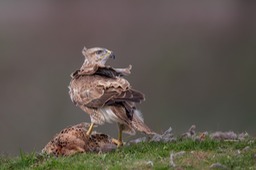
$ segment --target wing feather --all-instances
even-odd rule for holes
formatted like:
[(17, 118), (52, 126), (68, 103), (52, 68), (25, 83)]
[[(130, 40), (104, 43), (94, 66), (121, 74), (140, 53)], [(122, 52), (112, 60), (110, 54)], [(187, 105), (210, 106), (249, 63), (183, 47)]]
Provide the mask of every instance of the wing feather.
[[(93, 108), (99, 108), (105, 106), (105, 105), (122, 104), (126, 106), (130, 105), (132, 104), (127, 104), (124, 102), (132, 103), (136, 103), (140, 102), (144, 99), (144, 95), (141, 93), (133, 89), (131, 89), (129, 82), (123, 78), (119, 77), (111, 79), (109, 78), (97, 75), (94, 75), (90, 76), (83, 76), (76, 78), (78, 79), (73, 79), (70, 86), (72, 98), (77, 104)], [(127, 107), (128, 111), (129, 110), (131, 109)]]

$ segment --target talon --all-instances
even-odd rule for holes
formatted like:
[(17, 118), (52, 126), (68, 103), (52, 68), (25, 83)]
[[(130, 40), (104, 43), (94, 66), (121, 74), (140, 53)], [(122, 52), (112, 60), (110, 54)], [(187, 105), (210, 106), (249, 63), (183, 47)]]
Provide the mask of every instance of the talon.
[(112, 142), (118, 146), (116, 147), (120, 147), (123, 146), (123, 142), (116, 139), (112, 139)]
[(122, 124), (118, 124), (119, 129), (118, 127), (119, 131), (118, 129), (118, 139), (112, 139), (112, 142), (118, 146), (116, 147), (120, 147), (123, 146), (122, 137), (123, 125)]

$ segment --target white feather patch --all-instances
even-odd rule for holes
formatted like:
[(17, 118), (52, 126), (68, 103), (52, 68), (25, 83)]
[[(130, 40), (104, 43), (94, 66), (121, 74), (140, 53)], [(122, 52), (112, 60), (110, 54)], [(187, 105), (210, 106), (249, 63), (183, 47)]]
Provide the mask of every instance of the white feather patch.
[(100, 111), (103, 117), (104, 117), (104, 121), (109, 123), (118, 122), (119, 122), (119, 120), (117, 116), (115, 114), (110, 108), (106, 107), (102, 108), (101, 107)]
[(139, 110), (135, 109), (137, 110), (134, 110), (134, 114), (143, 122), (144, 122), (144, 119), (142, 114)]

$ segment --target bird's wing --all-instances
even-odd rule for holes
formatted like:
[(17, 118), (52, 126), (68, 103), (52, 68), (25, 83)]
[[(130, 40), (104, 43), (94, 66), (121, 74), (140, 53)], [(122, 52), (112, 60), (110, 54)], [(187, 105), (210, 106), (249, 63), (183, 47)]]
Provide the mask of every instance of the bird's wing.
[(120, 77), (129, 75), (132, 72), (130, 71), (132, 67), (130, 64), (127, 68), (114, 68), (109, 66), (105, 67), (100, 67), (97, 65), (93, 65), (95, 66), (89, 66), (82, 69), (84, 70), (78, 70), (74, 71), (71, 75), (72, 78), (77, 78), (82, 75), (94, 75), (92, 74), (103, 76), (110, 78), (114, 78), (120, 76)]
[(98, 67), (97, 71), (93, 74), (104, 76), (111, 78), (114, 78), (119, 76), (120, 77), (129, 75), (131, 72), (131, 70), (132, 66), (130, 65), (126, 68), (114, 68), (109, 66), (103, 67)]
[(72, 73), (71, 73), (70, 77), (71, 75), (71, 78), (75, 78), (76, 80), (79, 76), (88, 75), (92, 75), (98, 70), (99, 66), (97, 65), (88, 65), (87, 67), (83, 67), (83, 69), (81, 69), (77, 70)]
[(108, 78), (97, 75), (92, 75), (94, 76), (86, 76), (80, 77), (74, 82), (76, 83), (71, 83), (71, 89), (76, 92), (75, 98), (75, 102), (81, 105), (88, 106), (86, 107), (99, 108), (108, 105), (120, 104), (125, 103), (124, 105), (131, 106), (133, 105), (130, 103), (137, 103), (143, 100), (144, 100), (144, 95), (141, 93), (135, 90), (131, 89), (130, 85), (128, 81), (120, 77), (112, 78)]
[(125, 75), (120, 72), (115, 71), (112, 67), (107, 68), (105, 67), (101, 67), (103, 68), (98, 68), (98, 69), (94, 74), (102, 76), (105, 76), (110, 78), (114, 78), (118, 76), (123, 76)]

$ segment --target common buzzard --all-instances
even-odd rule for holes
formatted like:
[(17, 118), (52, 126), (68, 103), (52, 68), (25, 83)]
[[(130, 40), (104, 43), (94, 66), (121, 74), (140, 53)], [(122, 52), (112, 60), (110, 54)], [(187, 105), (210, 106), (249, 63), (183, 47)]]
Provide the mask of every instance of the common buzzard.
[(144, 95), (140, 92), (133, 89), (129, 83), (124, 77), (125, 76), (130, 74), (131, 66), (127, 68), (114, 68), (105, 65), (105, 64), (109, 58), (116, 58), (112, 51), (104, 48), (95, 47), (88, 49), (85, 48), (81, 51), (85, 58), (83, 65), (80, 69), (71, 74), (72, 79), (69, 86), (70, 91), (69, 92), (71, 99), (75, 105), (80, 107), (84, 111), (90, 115), (91, 120), (91, 124), (89, 129), (87, 135), (91, 134), (94, 125), (101, 125), (107, 122), (109, 123), (116, 122), (119, 128), (118, 139), (114, 141), (118, 146), (122, 146), (122, 131), (132, 135), (135, 134), (135, 130), (143, 132), (147, 134), (154, 134), (149, 127), (145, 125), (140, 111), (136, 109), (136, 103), (139, 103), (144, 100)]

